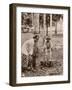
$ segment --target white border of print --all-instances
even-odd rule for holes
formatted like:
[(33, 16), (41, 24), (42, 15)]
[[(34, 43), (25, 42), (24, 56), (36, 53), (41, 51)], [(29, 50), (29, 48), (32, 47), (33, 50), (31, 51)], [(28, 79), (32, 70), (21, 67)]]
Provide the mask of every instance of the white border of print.
[[(16, 26), (17, 31), (16, 29), (17, 33), (16, 38), (17, 43), (16, 41), (17, 45), (16, 43), (17, 47), (16, 45), (17, 49), (16, 47), (17, 52), (16, 50), (17, 53), (16, 58), (17, 56), (16, 65), (16, 83), (32, 83), (36, 82), (34, 83), (39, 82), (49, 82), (58, 81), (62, 81), (66, 80), (64, 81), (68, 80), (68, 11), (63, 9), (51, 9), (45, 8), (47, 9), (41, 8), (34, 8), (28, 7), (30, 8), (26, 7), (17, 7), (16, 12), (16, 19), (17, 20), (16, 23), (17, 21)], [(63, 14), (63, 75), (58, 75), (54, 76), (56, 75), (52, 76), (41, 76), (37, 77), (39, 76), (35, 77), (21, 77), (21, 12), (25, 12), (36, 13), (43, 13), (58, 14)]]

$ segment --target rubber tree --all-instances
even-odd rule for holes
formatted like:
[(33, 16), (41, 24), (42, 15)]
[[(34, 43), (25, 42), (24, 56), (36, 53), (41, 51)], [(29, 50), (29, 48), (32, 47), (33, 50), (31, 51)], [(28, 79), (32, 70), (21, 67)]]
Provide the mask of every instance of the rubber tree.
[(38, 14), (34, 13), (33, 16), (33, 23), (34, 29), (34, 33), (38, 33), (39, 31), (39, 14), (37, 13)]
[(47, 37), (49, 33), (48, 32), (48, 28), (50, 25), (50, 14), (46, 14), (46, 35)]
[(52, 18), (55, 23), (55, 34), (57, 34), (57, 22), (61, 19), (59, 18), (63, 16), (59, 14), (54, 14), (53, 13)]

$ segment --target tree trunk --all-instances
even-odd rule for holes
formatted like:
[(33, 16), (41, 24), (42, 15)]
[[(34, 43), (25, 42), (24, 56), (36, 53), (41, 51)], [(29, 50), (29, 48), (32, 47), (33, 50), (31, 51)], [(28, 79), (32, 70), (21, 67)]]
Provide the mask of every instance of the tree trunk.
[(57, 35), (57, 22), (56, 20), (55, 29), (55, 35)]
[(44, 34), (46, 37), (46, 14), (44, 14), (44, 20), (43, 18), (44, 22)]
[[(50, 38), (51, 38), (51, 40), (52, 40), (52, 14), (50, 14)], [(50, 48), (50, 62), (52, 60), (52, 51), (51, 51), (52, 43)], [(51, 41), (52, 42), (52, 41)]]
[(34, 33), (39, 33), (39, 14), (33, 14), (33, 23), (34, 29)]
[(52, 39), (52, 14), (50, 14), (50, 36)]

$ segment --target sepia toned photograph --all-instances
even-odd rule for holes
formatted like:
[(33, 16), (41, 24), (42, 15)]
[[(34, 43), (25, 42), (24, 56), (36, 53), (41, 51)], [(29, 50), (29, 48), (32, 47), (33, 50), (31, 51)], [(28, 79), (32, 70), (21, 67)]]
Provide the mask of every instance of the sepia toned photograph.
[(10, 7), (10, 85), (15, 86), (24, 86), (35, 85), (52, 84), (69, 83), (70, 81), (70, 7), (62, 6), (58, 6), (40, 5), (20, 4), (11, 4)]
[(62, 75), (63, 73), (63, 15), (61, 14), (52, 14), (48, 13), (50, 14), (38, 13), (30, 13), (22, 12), (21, 15), (21, 77), (26, 77), (41, 76), (45, 76), (58, 75)]

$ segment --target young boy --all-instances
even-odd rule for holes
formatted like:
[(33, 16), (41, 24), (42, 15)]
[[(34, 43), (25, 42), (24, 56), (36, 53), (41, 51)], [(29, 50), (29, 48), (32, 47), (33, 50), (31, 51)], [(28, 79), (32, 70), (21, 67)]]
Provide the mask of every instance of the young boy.
[(36, 70), (36, 60), (38, 56), (38, 44), (39, 36), (37, 35), (33, 37), (34, 41), (34, 44), (33, 53), (32, 57), (33, 55), (32, 61), (33, 59), (32, 65), (34, 70), (35, 68)]
[(44, 45), (44, 49), (45, 57), (45, 61), (47, 61), (51, 60), (52, 55), (51, 51), (52, 49), (52, 45), (51, 38), (48, 36), (46, 36)]

